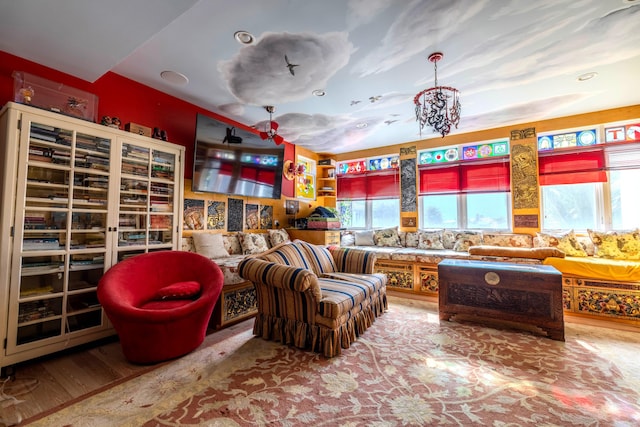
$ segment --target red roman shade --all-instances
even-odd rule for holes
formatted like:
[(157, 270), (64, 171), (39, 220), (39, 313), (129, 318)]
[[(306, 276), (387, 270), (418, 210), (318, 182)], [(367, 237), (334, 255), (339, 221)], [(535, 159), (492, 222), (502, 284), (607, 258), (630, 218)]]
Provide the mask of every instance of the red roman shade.
[(605, 168), (605, 156), (603, 148), (596, 150), (569, 152), (558, 154), (540, 155), (539, 160), (539, 175), (540, 185), (549, 185), (572, 184), (602, 182), (606, 182), (607, 178)]
[(337, 181), (337, 198), (340, 200), (366, 200), (392, 198), (398, 198), (400, 193), (399, 185), (399, 171), (396, 169), (385, 171), (371, 171), (359, 174), (347, 174), (338, 176)]
[(510, 171), (508, 159), (502, 159), (498, 161), (462, 163), (444, 166), (430, 166), (422, 167), (419, 172), (420, 185), (419, 190), (420, 195), (435, 194), (452, 194), (476, 192), (510, 192)]

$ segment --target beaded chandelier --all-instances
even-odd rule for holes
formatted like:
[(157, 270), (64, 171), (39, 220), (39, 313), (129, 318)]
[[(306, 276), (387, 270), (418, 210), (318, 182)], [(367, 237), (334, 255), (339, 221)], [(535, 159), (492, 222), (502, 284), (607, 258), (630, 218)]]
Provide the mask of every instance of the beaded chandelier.
[(450, 132), (452, 126), (458, 127), (460, 117), (461, 105), (459, 99), (459, 91), (453, 87), (443, 86), (438, 86), (437, 71), (437, 62), (443, 58), (443, 54), (439, 52), (431, 54), (427, 59), (434, 64), (435, 86), (422, 91), (415, 95), (414, 99), (416, 118), (420, 125), (420, 136), (425, 125), (432, 127), (435, 132), (439, 133), (444, 137)]

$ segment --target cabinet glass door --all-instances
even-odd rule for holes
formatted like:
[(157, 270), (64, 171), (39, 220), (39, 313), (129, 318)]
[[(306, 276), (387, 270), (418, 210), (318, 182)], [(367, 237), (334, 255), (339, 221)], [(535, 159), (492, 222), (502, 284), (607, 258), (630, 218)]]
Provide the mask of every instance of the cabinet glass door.
[(69, 260), (66, 307), (67, 312), (66, 325), (68, 331), (73, 332), (87, 328), (100, 325), (102, 320), (102, 311), (97, 299), (97, 284), (105, 269), (105, 258), (107, 258), (107, 230), (112, 140), (105, 138), (97, 137), (78, 131), (75, 141), (74, 162), (72, 185), (72, 210), (69, 220), (69, 236), (68, 246)]
[(175, 209), (174, 202), (176, 165), (178, 160), (178, 154), (169, 150), (156, 149), (125, 141), (122, 146), (121, 175), (119, 201), (118, 236), (118, 261), (134, 255), (150, 251), (172, 249), (174, 245), (175, 233)]
[(103, 326), (102, 308), (97, 304), (96, 285), (105, 268), (111, 140), (60, 127), (56, 122), (31, 120), (25, 115), (22, 131), (18, 183), (15, 219), (16, 228), (12, 267), (14, 281), (11, 288), (17, 290), (10, 298), (17, 298), (17, 304), (11, 304), (9, 321), (17, 321), (16, 329), (10, 328), (7, 350), (9, 354), (18, 348), (37, 346), (43, 340), (56, 337), (63, 340), (65, 335), (84, 329)]

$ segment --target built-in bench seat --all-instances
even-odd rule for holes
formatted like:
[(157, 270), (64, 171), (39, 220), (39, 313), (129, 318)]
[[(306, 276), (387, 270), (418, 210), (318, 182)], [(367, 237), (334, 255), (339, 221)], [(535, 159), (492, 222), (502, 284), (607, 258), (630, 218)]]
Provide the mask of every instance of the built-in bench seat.
[[(600, 233), (595, 231), (588, 236), (576, 236), (573, 231), (553, 233), (538, 233), (536, 237), (527, 234), (471, 231), (473, 230), (425, 230), (413, 232), (399, 232), (394, 228), (382, 230), (342, 230), (341, 245), (375, 252), (377, 258), (376, 271), (388, 275), (388, 290), (435, 297), (438, 293), (438, 263), (445, 259), (468, 259), (473, 260), (552, 265), (563, 274), (563, 305), (565, 313), (619, 321), (640, 326), (640, 238), (637, 231)], [(551, 249), (558, 251), (544, 252)]]

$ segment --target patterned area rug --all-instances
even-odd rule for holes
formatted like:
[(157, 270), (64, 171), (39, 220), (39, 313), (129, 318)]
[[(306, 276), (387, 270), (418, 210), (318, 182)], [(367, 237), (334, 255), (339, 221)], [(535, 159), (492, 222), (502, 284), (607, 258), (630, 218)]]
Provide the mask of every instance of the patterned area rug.
[(636, 366), (640, 349), (640, 334), (569, 323), (565, 327), (566, 342), (559, 342), (524, 331), (488, 327), (469, 322), (438, 322), (436, 304), (391, 297), (389, 312), (377, 319), (373, 326), (339, 357), (330, 359), (253, 337), (248, 330), (212, 347), (204, 345), (195, 352), (146, 374), (90, 397), (33, 422), (33, 426), (261, 426), (265, 425), (284, 426), (407, 426), (411, 425), (488, 426), (640, 426), (640, 374)]

